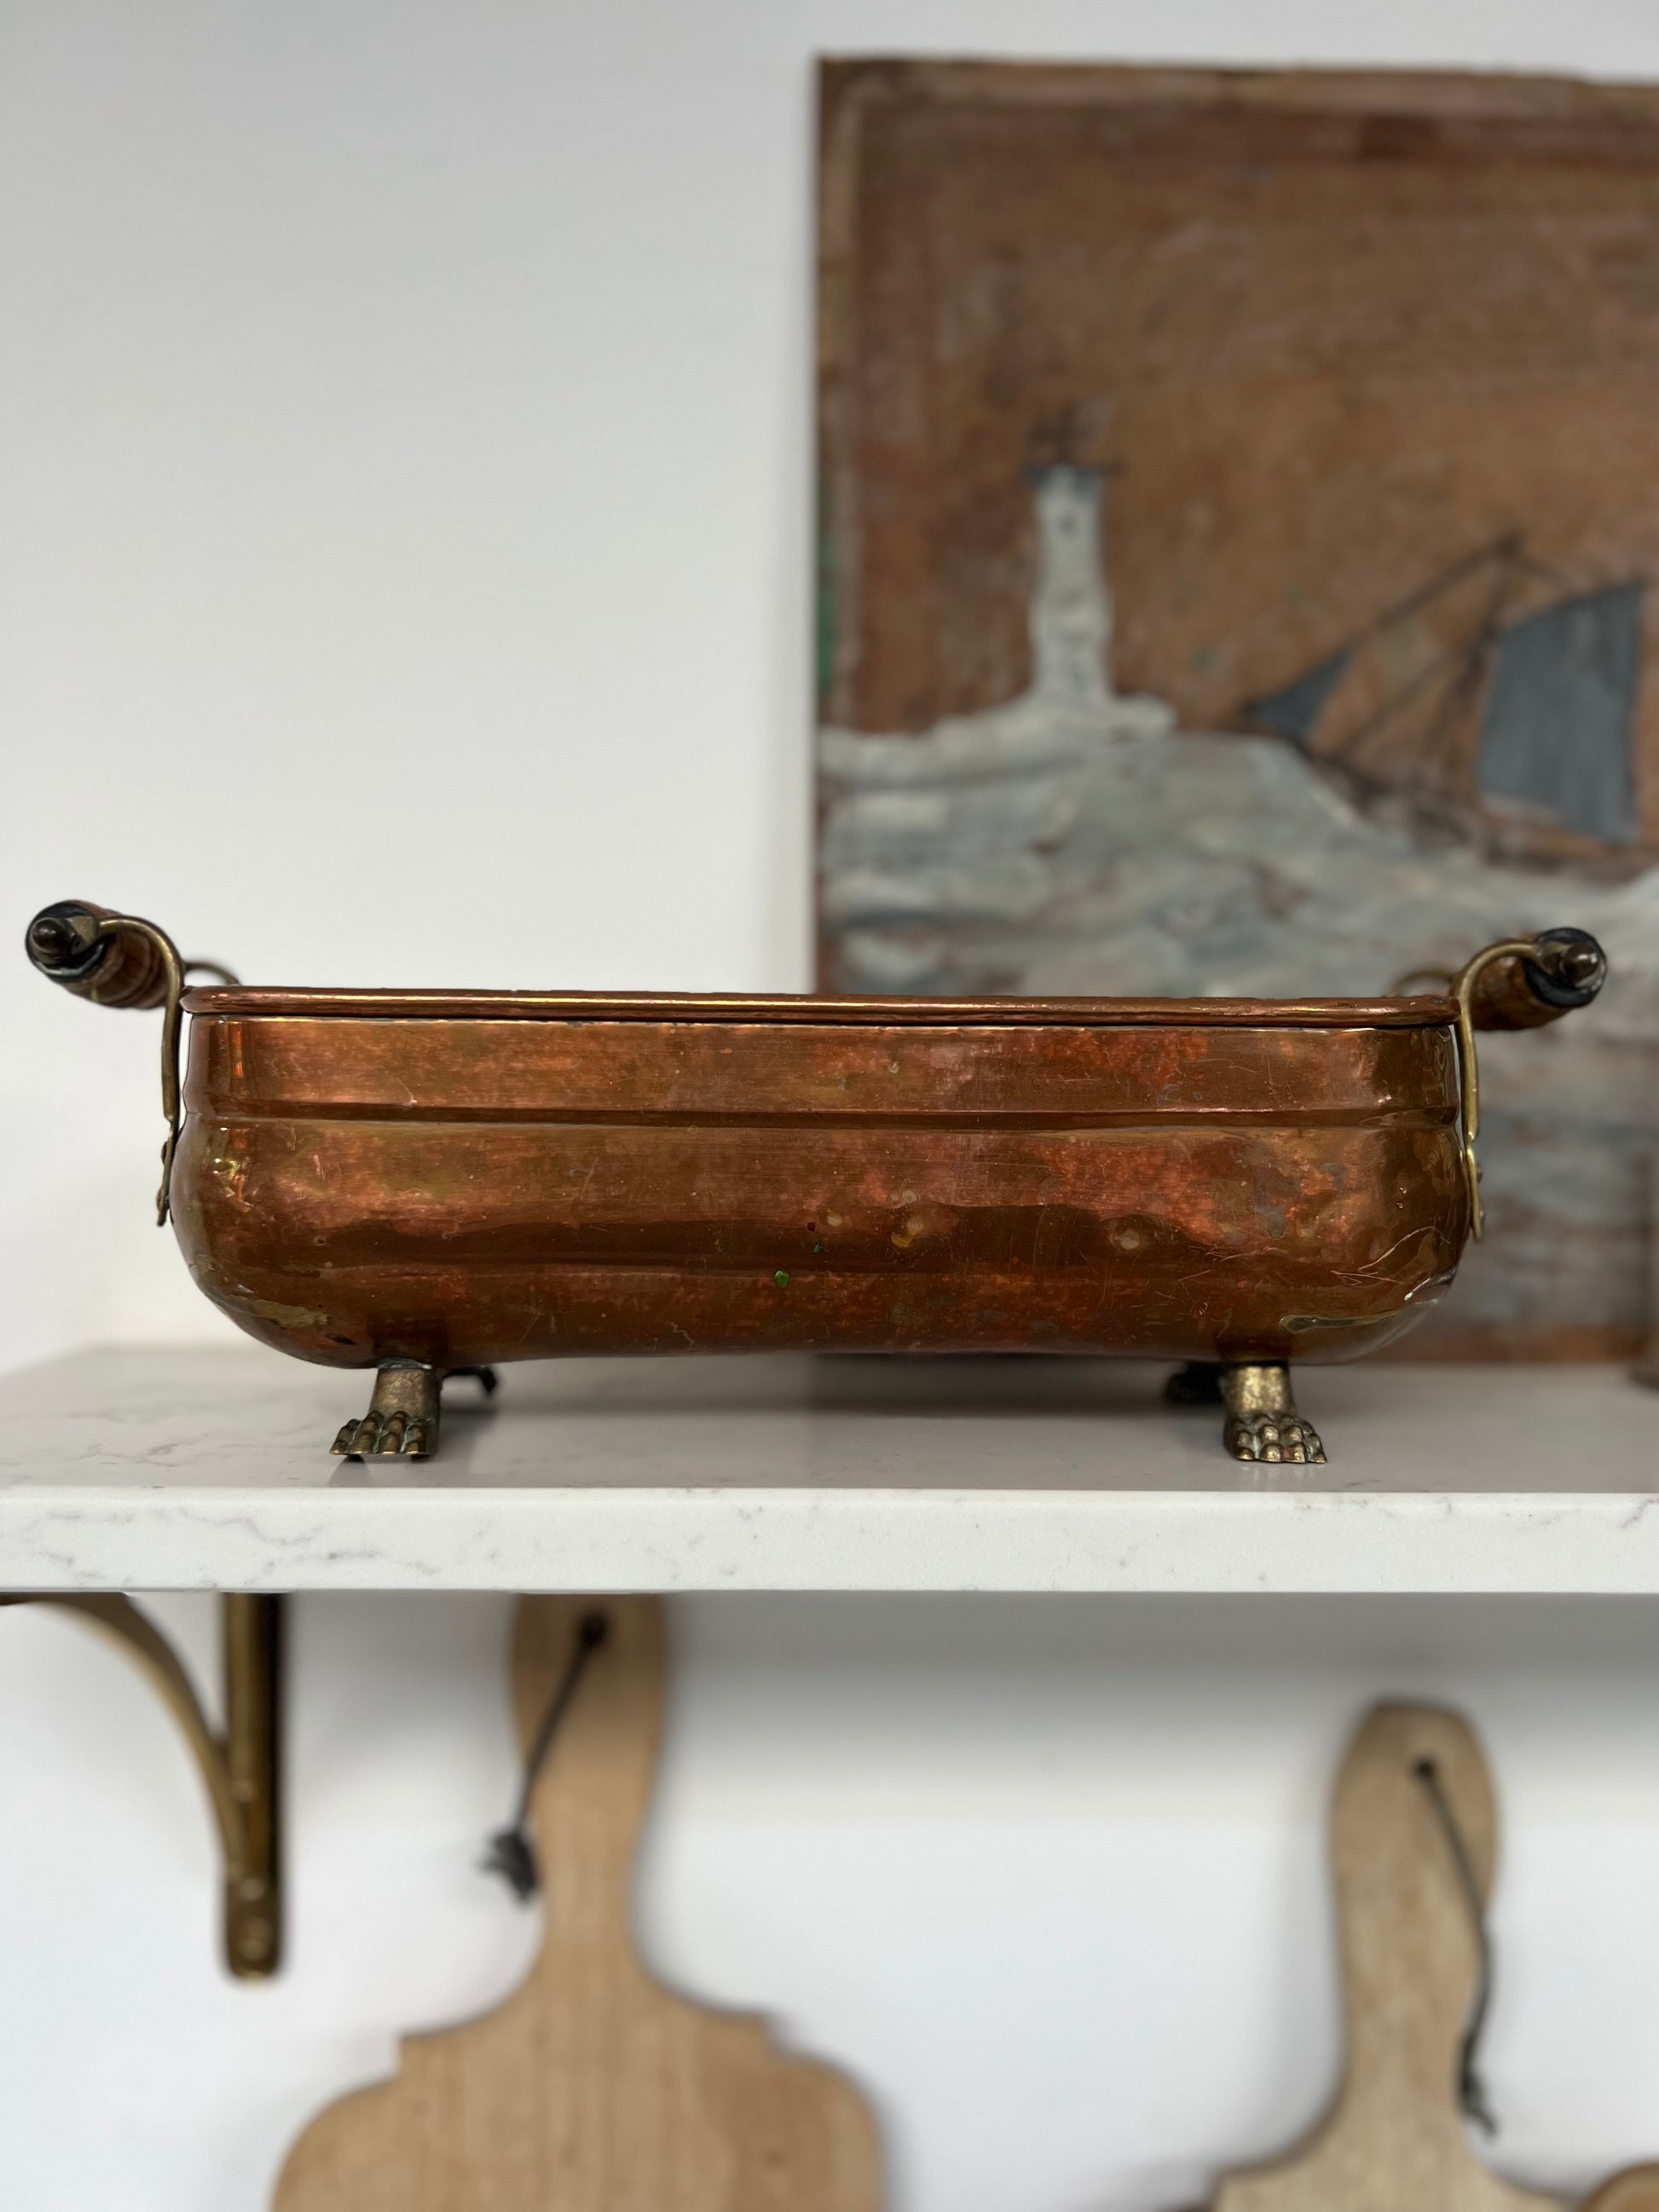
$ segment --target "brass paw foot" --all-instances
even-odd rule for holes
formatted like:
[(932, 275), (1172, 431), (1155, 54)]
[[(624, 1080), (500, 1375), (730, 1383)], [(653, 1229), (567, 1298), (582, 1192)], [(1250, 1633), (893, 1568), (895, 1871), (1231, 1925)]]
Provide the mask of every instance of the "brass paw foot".
[(1235, 1458), (1246, 1462), (1299, 1463), (1324, 1463), (1327, 1458), (1321, 1441), (1311, 1425), (1297, 1415), (1285, 1419), (1262, 1414), (1229, 1417), (1224, 1435), (1227, 1449)]
[(428, 1457), (436, 1451), (439, 1434), (441, 1377), (435, 1369), (410, 1361), (384, 1364), (379, 1370), (368, 1414), (343, 1424), (331, 1447), (332, 1455), (355, 1458), (374, 1456)]
[(1327, 1455), (1316, 1430), (1297, 1413), (1291, 1390), (1289, 1366), (1281, 1362), (1229, 1364), (1222, 1375), (1222, 1393), (1227, 1411), (1223, 1439), (1231, 1455), (1246, 1462), (1325, 1464)]

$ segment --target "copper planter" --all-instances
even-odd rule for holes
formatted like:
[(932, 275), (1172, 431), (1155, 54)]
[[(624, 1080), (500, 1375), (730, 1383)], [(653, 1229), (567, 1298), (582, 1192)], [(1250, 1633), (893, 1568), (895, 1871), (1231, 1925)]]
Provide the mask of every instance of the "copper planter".
[[(1542, 1022), (1595, 995), (1605, 965), (1590, 939), (1564, 931), (1481, 957), (1451, 994), (1362, 1000), (910, 1000), (191, 988), (181, 999), (191, 1025), (170, 1207), (187, 1264), (207, 1296), (253, 1337), (302, 1359), (383, 1370), (370, 1417), (342, 1435), (343, 1448), (422, 1452), (436, 1443), (438, 1382), (447, 1371), (568, 1354), (757, 1350), (1116, 1354), (1220, 1363), (1229, 1387), (1229, 1443), (1244, 1457), (1318, 1456), (1289, 1398), (1286, 1363), (1353, 1358), (1401, 1334), (1449, 1285), (1473, 1223), (1473, 1027)], [(177, 996), (158, 931), (72, 903), (39, 917), (29, 939), (36, 963), (84, 995), (155, 1005)]]

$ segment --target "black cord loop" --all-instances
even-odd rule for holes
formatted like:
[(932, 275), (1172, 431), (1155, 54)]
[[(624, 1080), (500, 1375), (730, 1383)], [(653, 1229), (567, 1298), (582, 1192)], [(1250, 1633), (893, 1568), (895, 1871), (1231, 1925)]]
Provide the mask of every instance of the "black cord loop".
[(1460, 2107), (1465, 2115), (1487, 2136), (1496, 2136), (1498, 2125), (1478, 2066), (1478, 2051), (1490, 2005), (1493, 1972), (1493, 1954), (1480, 1887), (1464, 1837), (1449, 1801), (1437, 1761), (1425, 1756), (1416, 1760), (1412, 1771), (1423, 1786), (1444, 1835), (1476, 1939), (1479, 1961), (1478, 1983), (1459, 2050), (1458, 2090)]
[(609, 1635), (610, 1621), (605, 1613), (592, 1611), (579, 1619), (572, 1655), (554, 1692), (527, 1753), (517, 1807), (512, 1825), (491, 1836), (480, 1869), (501, 1876), (522, 1904), (535, 1897), (542, 1883), (531, 1822), (531, 1808), (535, 1785), (591, 1657)]

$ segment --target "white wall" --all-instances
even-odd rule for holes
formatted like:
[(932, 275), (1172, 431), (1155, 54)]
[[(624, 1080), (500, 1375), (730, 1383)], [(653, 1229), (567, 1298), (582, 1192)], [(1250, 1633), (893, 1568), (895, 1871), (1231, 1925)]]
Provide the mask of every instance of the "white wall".
[[(13, 0), (0, 18), (0, 860), (8, 933), (67, 893), (136, 908), (258, 980), (795, 987), (807, 979), (811, 54), (822, 50), (1492, 65), (1659, 76), (1659, 15), (1640, 0), (1532, 4), (1054, 0)], [(679, 1609), (685, 1662), (669, 1775), (641, 1899), (652, 1955), (696, 1990), (766, 2004), (863, 2072), (882, 2104), (905, 2212), (1137, 2212), (1198, 2195), (1214, 2165), (1280, 2141), (1312, 2110), (1334, 2063), (1317, 1833), (1322, 1795), (1346, 1726), (1371, 1694), (1405, 1686), (1466, 1698), (1493, 1742), (1510, 1832), (1492, 2068), (1516, 2170), (1572, 2182), (1658, 2142), (1652, 1856), (1659, 1838), (1658, 1632), (1626, 1609), (705, 1601)], [(470, 1869), (511, 1788), (495, 1601), (313, 1600), (297, 1608), (294, 1967), (276, 1989), (231, 1989), (214, 1971), (207, 1830), (187, 1768), (143, 1693), (70, 1623), (0, 1614), (0, 2192), (10, 2212), (254, 2212), (290, 2131), (337, 2087), (387, 2063), (392, 2030), (465, 2011), (509, 1983), (531, 1931)], [(154, 1024), (70, 1003), (0, 957), (0, 1347), (16, 1361), (95, 1339), (206, 1336), (216, 1326), (146, 1216), (157, 1144)], [(174, 1598), (161, 1608), (204, 1653), (206, 1609)]]

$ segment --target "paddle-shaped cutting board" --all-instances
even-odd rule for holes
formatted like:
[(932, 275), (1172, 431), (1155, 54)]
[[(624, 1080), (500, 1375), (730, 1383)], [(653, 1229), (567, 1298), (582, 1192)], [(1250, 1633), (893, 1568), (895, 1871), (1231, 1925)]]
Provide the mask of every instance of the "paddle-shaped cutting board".
[[(295, 2144), (277, 2187), (273, 2212), (875, 2212), (880, 2202), (879, 2154), (871, 2113), (852, 2083), (826, 2066), (775, 2051), (761, 2020), (696, 2005), (663, 1989), (636, 1958), (630, 1927), (631, 1866), (659, 1751), (664, 1679), (663, 1609), (655, 1599), (601, 1601), (610, 1634), (592, 1656), (534, 1791), (532, 1816), (544, 1881), (545, 1939), (527, 1980), (503, 2006), (483, 2018), (405, 2042), (397, 2078), (348, 2096), (325, 2112)], [(596, 1601), (537, 1596), (520, 1603), (513, 1675), (520, 1737), (527, 1745), (569, 1660), (577, 1620)]]
[(1472, 1729), (1455, 1713), (1435, 1708), (1389, 1703), (1372, 1711), (1352, 1741), (1337, 1782), (1331, 1848), (1340, 1930), (1346, 2032), (1346, 2074), (1332, 2110), (1300, 2146), (1282, 2159), (1225, 2177), (1214, 2197), (1215, 2212), (1561, 2212), (1563, 2200), (1525, 2191), (1497, 2177), (1477, 2154), (1458, 2104), (1458, 2056), (1480, 1966), (1478, 1937), (1447, 1831), (1418, 1767), (1430, 1761), (1464, 1846), (1483, 1903), (1491, 1888), (1496, 1854), (1497, 1813), (1487, 1768)]
[(1650, 2165), (1625, 2171), (1603, 2185), (1586, 2203), (1583, 2212), (1659, 2212), (1659, 2166)]

